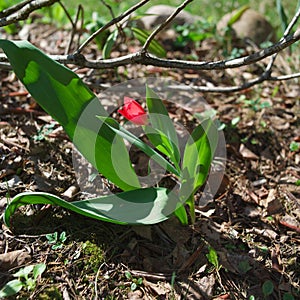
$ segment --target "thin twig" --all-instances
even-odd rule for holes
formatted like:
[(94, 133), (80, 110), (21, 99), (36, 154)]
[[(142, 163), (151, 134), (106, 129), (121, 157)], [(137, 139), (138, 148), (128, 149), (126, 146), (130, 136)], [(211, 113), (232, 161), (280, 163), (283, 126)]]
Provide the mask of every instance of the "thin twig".
[[(103, 0), (101, 0), (101, 2), (109, 11), (112, 18), (113, 19), (115, 19), (115, 15), (110, 5), (108, 4)], [(116, 26), (120, 35), (123, 37), (124, 37), (124, 33), (122, 27), (118, 24), (120, 23), (116, 23)]]
[[(81, 4), (79, 4), (78, 7), (75, 18), (75, 20), (74, 22), (68, 17), (69, 19), (70, 20), (71, 20), (72, 28), (71, 34), (67, 47), (65, 51), (65, 54), (68, 54), (70, 51), (74, 38), (75, 34), (77, 30), (77, 25), (79, 18), (81, 12), (82, 19), (81, 26), (81, 30), (84, 22), (83, 20), (84, 16), (84, 13), (83, 8)], [(67, 16), (69, 16), (69, 13), (64, 9), (67, 15)]]
[(15, 23), (18, 21), (27, 19), (30, 13), (40, 8), (50, 6), (56, 2), (60, 1), (58, 0), (34, 0), (36, 1), (31, 1), (27, 3), (20, 9), (0, 19), (0, 27), (1, 27)]
[(274, 77), (269, 75), (268, 73), (264, 73), (264, 75), (253, 79), (246, 82), (240, 85), (234, 86), (219, 87), (209, 86), (182, 86), (180, 85), (167, 87), (173, 90), (188, 90), (192, 88), (194, 90), (200, 92), (221, 93), (230, 93), (240, 91), (251, 88), (252, 87), (266, 81), (284, 81), (293, 79), (300, 78), (300, 73), (295, 73), (293, 74)]
[(58, 3), (62, 8), (67, 17), (70, 22), (72, 26), (72, 28), (75, 27), (75, 23), (77, 22), (73, 22), (72, 18), (64, 4), (59, 0), (58, 1)]
[(151, 0), (142, 0), (137, 4), (132, 7), (125, 12), (120, 15), (109, 22), (103, 26), (90, 36), (77, 50), (74, 54), (74, 56), (78, 56), (87, 45), (99, 34), (107, 29), (111, 26), (119, 22), (123, 19), (142, 6), (146, 3), (150, 1)]
[[(70, 38), (67, 46), (65, 52), (65, 54), (68, 54), (69, 52), (69, 50), (73, 41), (74, 36), (76, 31), (76, 20), (77, 20), (76, 18), (74, 23), (72, 19), (72, 18), (69, 13), (67, 9), (63, 3), (59, 0), (58, 2), (59, 4), (62, 8), (67, 17), (71, 24), (72, 28)], [(78, 11), (77, 14), (78, 16)], [(76, 17), (77, 19), (77, 16)]]
[[(182, 5), (178, 7), (170, 17), (150, 34), (141, 51), (131, 54), (112, 59), (96, 60), (87, 60), (82, 54), (78, 55), (95, 36), (109, 27), (119, 22), (144, 4), (150, 0), (144, 0), (111, 21), (102, 27), (87, 39), (78, 49), (74, 55), (51, 56), (52, 59), (64, 64), (73, 64), (81, 67), (85, 67), (97, 69), (102, 69), (113, 68), (130, 64), (137, 64), (157, 66), (163, 68), (202, 70), (219, 70), (231, 68), (236, 68), (257, 62), (267, 57), (272, 56), (270, 61), (262, 75), (237, 86), (216, 87), (212, 86), (191, 86), (194, 90), (202, 92), (223, 92), (221, 93), (235, 92), (246, 89), (266, 81), (279, 81), (300, 78), (300, 73), (280, 76), (275, 77), (271, 75), (271, 70), (274, 64), (278, 52), (288, 47), (300, 39), (300, 28), (298, 28), (294, 34), (289, 35), (293, 27), (300, 17), (300, 8), (296, 13), (278, 43), (274, 44), (267, 48), (256, 52), (250, 55), (241, 58), (218, 61), (200, 62), (194, 62), (182, 60), (174, 60), (158, 58), (152, 55), (146, 51), (153, 38), (172, 21), (172, 19), (189, 3), (193, 0), (186, 0)], [(32, 10), (33, 6), (36, 10), (39, 4), (48, 5), (59, 0), (38, 0), (34, 1), (24, 1), (21, 9), (22, 16)], [(8, 69), (9, 65), (5, 54), (0, 54), (0, 68)], [(180, 90), (191, 87), (177, 86), (169, 88)], [(0, 24), (4, 20), (0, 18)], [(31, 9), (28, 8), (29, 2)]]
[(186, 0), (178, 7), (177, 7), (175, 11), (162, 23), (150, 34), (145, 43), (143, 46), (142, 51), (147, 51), (148, 47), (149, 47), (151, 42), (159, 32), (163, 30), (166, 26), (170, 24), (173, 19), (191, 2), (194, 0)]
[[(293, 27), (296, 23), (298, 20), (300, 16), (300, 8), (299, 8), (289, 24), (286, 29), (282, 37), (279, 41), (279, 42), (285, 40), (283, 39), (287, 38), (291, 31)], [(274, 64), (278, 54), (278, 52), (273, 54), (269, 63), (266, 68), (265, 72), (267, 72), (271, 73), (271, 70)]]

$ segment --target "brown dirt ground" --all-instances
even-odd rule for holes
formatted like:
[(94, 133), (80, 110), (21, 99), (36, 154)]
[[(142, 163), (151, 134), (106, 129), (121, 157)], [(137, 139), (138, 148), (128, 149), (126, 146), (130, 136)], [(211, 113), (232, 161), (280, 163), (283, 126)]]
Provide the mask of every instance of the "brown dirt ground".
[[(112, 299), (248, 299), (252, 295), (257, 299), (287, 299), (288, 294), (300, 299), (299, 241), (300, 225), (300, 189), (295, 183), (300, 177), (300, 151), (290, 151), (290, 142), (300, 140), (299, 118), (300, 106), (299, 80), (293, 80), (288, 82), (265, 83), (242, 92), (231, 94), (204, 94), (205, 99), (218, 113), (219, 120), (226, 125), (225, 131), (227, 154), (226, 171), (219, 193), (204, 207), (196, 206), (198, 213), (194, 226), (182, 227), (175, 218), (154, 226), (119, 226), (88, 219), (57, 207), (23, 207), (12, 218), (13, 227), (9, 229), (1, 222), (0, 237), (0, 252), (6, 260), (0, 266), (0, 287), (4, 285), (21, 266), (43, 262), (48, 266), (33, 292), (22, 291), (11, 299)], [(71, 158), (72, 145), (59, 125), (46, 115), (25, 90), (12, 72), (0, 70), (1, 87), (0, 128), (0, 212), (4, 211), (7, 199), (26, 190), (46, 191), (73, 199), (79, 196)], [(96, 94), (100, 92), (99, 83), (116, 83), (141, 76), (168, 76), (183, 83), (203, 84), (208, 81), (226, 85), (235, 83), (243, 76), (252, 77), (265, 64), (261, 62), (255, 66), (235, 70), (207, 72), (180, 71), (138, 66), (127, 66), (125, 76), (123, 67), (116, 70), (94, 71), (83, 69), (77, 71)], [(30, 41), (48, 53), (64, 53), (68, 32), (47, 25), (30, 28)], [(216, 43), (211, 41), (200, 48), (190, 50), (208, 60), (222, 52)], [(45, 237), (46, 233), (63, 232), (68, 236), (61, 249), (53, 250)], [(281, 56), (274, 71), (279, 74), (291, 71), (293, 63), (285, 63), (286, 53)], [(218, 264), (213, 265), (206, 257), (212, 247), (218, 254)], [(274, 289), (273, 294), (263, 297), (263, 284), (272, 281)], [(90, 46), (87, 52), (92, 58), (98, 54), (96, 46)], [(116, 56), (129, 49), (123, 45), (112, 53)], [(169, 52), (169, 57), (184, 57), (181, 52)], [(16, 259), (11, 258), (15, 250), (20, 250)], [(230, 123), (236, 117), (241, 118), (236, 125)], [(137, 283), (137, 290), (131, 291), (132, 283)], [(129, 51), (135, 50), (136, 45), (132, 42)]]

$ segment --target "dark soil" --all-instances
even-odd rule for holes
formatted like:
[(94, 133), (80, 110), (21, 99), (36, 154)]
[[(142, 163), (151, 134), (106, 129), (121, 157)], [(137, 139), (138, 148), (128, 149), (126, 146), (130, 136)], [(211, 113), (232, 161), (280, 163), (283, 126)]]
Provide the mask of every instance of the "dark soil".
[[(300, 248), (300, 187), (296, 185), (300, 178), (300, 150), (290, 151), (291, 142), (300, 142), (299, 116), (300, 108), (299, 79), (283, 82), (268, 82), (239, 93), (231, 94), (218, 94), (208, 93), (202, 95), (217, 112), (220, 122), (224, 124), (227, 154), (226, 169), (222, 184), (214, 198), (203, 206), (197, 201), (202, 191), (197, 194), (196, 205), (197, 217), (194, 226), (183, 227), (175, 218), (153, 226), (120, 226), (88, 219), (57, 207), (28, 206), (18, 210), (12, 219), (12, 228), (7, 228), (3, 223), (0, 232), (0, 250), (3, 260), (0, 264), (0, 289), (19, 268), (29, 264), (45, 263), (47, 267), (33, 292), (22, 291), (11, 299), (252, 299), (289, 299), (300, 299)], [(11, 71), (1, 70), (0, 145), (0, 209), (2, 213), (10, 198), (23, 191), (47, 191), (71, 200), (84, 197), (78, 188), (72, 164), (72, 145), (61, 127), (38, 106)], [(217, 72), (200, 72), (171, 70), (149, 67), (133, 66), (121, 67), (116, 70), (93, 70), (81, 69), (77, 71), (96, 94), (100, 92), (99, 84), (106, 83), (112, 85), (133, 78), (148, 76), (166, 76), (185, 84), (203, 85), (209, 81), (217, 85), (228, 85), (236, 82), (243, 76), (253, 77), (266, 64), (267, 60), (253, 67)], [(64, 53), (69, 32), (47, 25), (30, 28), (30, 41), (48, 53)], [(201, 53), (201, 60), (212, 60), (212, 55), (221, 57), (222, 50), (216, 42), (210, 41), (192, 53)], [(53, 232), (66, 232), (67, 238), (61, 249), (53, 250), (45, 235)], [(282, 53), (274, 72), (281, 73), (296, 68), (297, 59), (291, 56), (289, 64), (286, 60), (288, 53)], [(184, 118), (193, 113), (184, 109), (174, 111), (173, 117)], [(96, 45), (91, 45), (86, 51), (91, 57), (99, 55)], [(168, 57), (187, 58), (189, 54), (169, 51)], [(129, 49), (123, 45), (112, 52), (114, 57)], [(10, 258), (15, 250), (19, 250), (17, 259)], [(132, 42), (129, 51), (138, 47)]]

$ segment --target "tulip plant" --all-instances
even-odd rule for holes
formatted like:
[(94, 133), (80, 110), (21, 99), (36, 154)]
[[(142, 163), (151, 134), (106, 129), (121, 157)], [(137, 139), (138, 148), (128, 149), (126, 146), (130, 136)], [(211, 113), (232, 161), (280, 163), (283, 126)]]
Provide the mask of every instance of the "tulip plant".
[[(15, 73), (41, 107), (57, 121), (61, 124), (75, 146), (88, 161), (105, 177), (124, 192), (106, 195), (90, 199), (68, 202), (55, 195), (43, 192), (25, 192), (17, 195), (9, 201), (4, 216), (5, 223), (9, 226), (11, 217), (18, 207), (29, 204), (48, 204), (57, 205), (94, 219), (120, 224), (154, 224), (165, 220), (175, 214), (183, 224), (188, 224), (188, 216), (186, 210), (188, 206), (191, 220), (195, 221), (194, 196), (197, 190), (205, 183), (213, 157), (217, 142), (218, 133), (216, 127), (211, 119), (206, 119), (192, 131), (181, 154), (180, 143), (173, 122), (170, 118), (167, 110), (158, 95), (146, 85), (146, 110), (133, 98), (125, 97), (123, 107), (117, 111), (135, 126), (141, 126), (150, 143), (145, 143), (108, 114), (101, 103), (75, 73), (51, 59), (27, 41), (16, 41), (0, 40), (0, 46), (6, 54)], [(171, 190), (167, 188), (158, 186), (142, 187), (138, 177), (133, 168), (126, 145), (126, 141), (137, 147), (170, 174), (176, 178), (178, 185)]]

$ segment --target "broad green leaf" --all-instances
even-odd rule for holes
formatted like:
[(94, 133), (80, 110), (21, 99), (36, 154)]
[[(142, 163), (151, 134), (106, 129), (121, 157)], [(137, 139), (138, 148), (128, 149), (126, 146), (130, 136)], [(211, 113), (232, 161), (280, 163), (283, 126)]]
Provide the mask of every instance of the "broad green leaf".
[(165, 168), (170, 172), (178, 176), (180, 176), (180, 175), (179, 171), (162, 156), (157, 152), (145, 143), (141, 141), (141, 140), (121, 126), (118, 122), (111, 118), (104, 117), (98, 116), (98, 118), (108, 126), (117, 134), (121, 137), (125, 139), (137, 147), (150, 157), (152, 159), (164, 168)]
[(20, 280), (16, 279), (14, 279), (5, 284), (3, 288), (0, 291), (0, 296), (1, 300), (2, 298), (4, 299), (9, 296), (15, 295), (16, 294), (22, 289), (23, 285), (23, 284)]
[(176, 198), (171, 198), (167, 189), (163, 188), (146, 188), (144, 189), (138, 189), (117, 194), (113, 194), (96, 198), (71, 202), (68, 202), (58, 197), (48, 193), (41, 192), (21, 193), (14, 197), (8, 205), (4, 214), (4, 221), (7, 226), (10, 226), (10, 219), (18, 207), (30, 204), (50, 204), (59, 206), (85, 216), (99, 220), (120, 224), (154, 224), (166, 220), (176, 208), (177, 202)]
[(272, 294), (274, 290), (274, 285), (272, 281), (271, 280), (267, 280), (263, 283), (262, 288), (262, 289), (264, 296), (268, 296)]
[(33, 269), (33, 274), (34, 280), (36, 280), (38, 276), (42, 274), (46, 269), (46, 264), (42, 263), (38, 264), (36, 264)]
[(188, 140), (185, 148), (184, 153), (182, 164), (182, 186), (180, 192), (180, 197), (181, 201), (188, 200), (192, 194), (193, 195), (196, 190), (204, 184), (207, 177), (216, 147), (218, 138), (218, 132), (216, 127), (211, 119), (207, 119), (195, 128), (192, 133)]
[(103, 52), (103, 58), (105, 59), (109, 58), (113, 47), (115, 44), (118, 37), (118, 31), (117, 29), (113, 31), (108, 37), (105, 44), (104, 43)]
[[(161, 135), (161, 145), (168, 151), (170, 159), (178, 166), (180, 159), (180, 155), (178, 143), (178, 139), (176, 131), (173, 123), (169, 116), (168, 112), (159, 96), (151, 89), (146, 85), (146, 100), (147, 106), (149, 113), (149, 118), (151, 123), (151, 127), (158, 131), (156, 132)], [(159, 143), (155, 138), (150, 135), (149, 136), (150, 141), (157, 147)], [(145, 126), (145, 131), (148, 137), (147, 128)], [(148, 130), (151, 134), (151, 130)]]
[[(149, 46), (149, 52), (159, 57), (164, 57), (166, 56), (166, 52), (164, 48), (162, 47), (160, 43), (155, 40), (152, 40)], [(141, 28), (132, 27), (131, 29), (136, 39), (138, 39), (141, 44), (144, 44), (149, 36), (149, 33), (144, 30), (140, 29)]]
[[(96, 115), (106, 116), (107, 113), (100, 102), (76, 74), (67, 68), (51, 59), (27, 41), (16, 41), (0, 40), (0, 46), (4, 51), (8, 58), (15, 73), (38, 103), (43, 109), (61, 124), (77, 148), (96, 169), (115, 184), (124, 190), (130, 190), (140, 187), (137, 177), (132, 167), (126, 147), (122, 139), (116, 137), (115, 133), (97, 119)], [(117, 157), (111, 157), (111, 148), (113, 143), (117, 143), (119, 154)], [(122, 180), (114, 168), (117, 164), (126, 175), (126, 181)]]
[(12, 275), (15, 277), (22, 277), (27, 278), (28, 276), (32, 271), (34, 267), (34, 265), (31, 265), (27, 266), (23, 268), (22, 268), (17, 272), (14, 274)]

